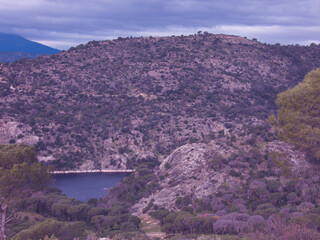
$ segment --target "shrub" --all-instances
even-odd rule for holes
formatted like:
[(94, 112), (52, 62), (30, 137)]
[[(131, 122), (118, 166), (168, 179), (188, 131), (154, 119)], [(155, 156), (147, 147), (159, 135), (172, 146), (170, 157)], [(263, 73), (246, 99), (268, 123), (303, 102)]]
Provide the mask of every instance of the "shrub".
[(193, 207), (189, 206), (184, 206), (182, 209), (182, 211), (188, 212), (192, 214), (194, 210)]
[(297, 205), (297, 209), (304, 212), (308, 212), (310, 208), (311, 209), (315, 207), (315, 205), (313, 203), (309, 202), (302, 202), (298, 207)]
[(178, 215), (174, 212), (169, 213), (166, 217), (165, 217), (163, 221), (165, 223), (163, 224), (170, 223), (174, 223), (174, 221), (177, 216)]
[(87, 215), (88, 217), (92, 217), (98, 215), (107, 215), (109, 211), (107, 209), (99, 207), (93, 207), (88, 211)]
[(167, 209), (163, 208), (159, 208), (159, 209), (150, 213), (150, 214), (152, 217), (157, 219), (161, 221), (162, 224), (164, 219), (170, 212)]
[(72, 240), (75, 238), (83, 238), (84, 236), (85, 225), (83, 222), (65, 223), (50, 219), (40, 223), (38, 223), (31, 227), (27, 229), (22, 231), (16, 235), (11, 239), (15, 240), (36, 239), (42, 239), (46, 236), (51, 236), (53, 235), (59, 239)]
[(257, 208), (255, 212), (256, 215), (260, 215), (266, 218), (276, 213), (277, 213), (277, 211), (276, 207), (269, 203), (265, 203), (267, 204), (262, 204), (257, 206)]
[(166, 223), (161, 227), (161, 231), (167, 233), (167, 234), (169, 233), (173, 233), (175, 228), (174, 229), (174, 225), (171, 223)]
[(320, 239), (320, 234), (314, 229), (307, 228), (305, 225), (299, 225), (291, 223), (292, 224), (286, 224), (279, 218), (275, 218), (271, 220), (261, 229), (249, 234), (248, 235), (249, 240), (255, 240), (259, 239), (260, 240), (316, 240)]
[(120, 230), (125, 232), (129, 232), (137, 230), (137, 228), (135, 224), (131, 222), (124, 222), (122, 225), (121, 223)]
[(281, 182), (278, 180), (271, 180), (267, 182), (267, 187), (268, 191), (273, 192), (271, 193), (277, 192), (280, 186), (281, 186)]
[(182, 208), (185, 206), (189, 205), (190, 203), (191, 205), (191, 200), (190, 196), (187, 196), (183, 197), (177, 197), (175, 204), (177, 207), (181, 209)]

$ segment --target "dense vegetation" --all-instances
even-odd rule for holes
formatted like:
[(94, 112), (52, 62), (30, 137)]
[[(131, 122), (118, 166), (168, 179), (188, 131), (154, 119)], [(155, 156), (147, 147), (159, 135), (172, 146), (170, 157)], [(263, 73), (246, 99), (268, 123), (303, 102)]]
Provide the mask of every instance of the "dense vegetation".
[[(48, 169), (36, 161), (36, 153), (35, 148), (25, 145), (0, 145), (0, 215), (4, 220), (1, 221), (1, 240), (5, 240), (7, 235), (9, 239), (21, 240), (34, 239), (40, 240), (46, 237), (54, 236), (63, 240), (72, 240), (75, 238), (85, 239), (90, 235), (92, 240), (100, 236), (112, 236), (124, 234), (129, 234), (128, 237), (143, 234), (139, 232), (140, 218), (129, 214), (127, 204), (112, 203), (109, 207), (95, 199), (91, 199), (86, 203), (81, 202), (74, 199), (69, 199), (58, 190), (50, 187), (48, 180), (49, 180)], [(8, 222), (8, 226), (2, 225)]]
[(10, 234), (13, 239), (19, 240), (30, 239), (43, 239), (44, 237), (53, 235), (59, 239), (67, 240), (76, 238), (85, 239), (89, 234), (94, 239), (105, 236), (113, 236), (120, 234), (140, 231), (139, 230), (140, 219), (129, 214), (125, 204), (120, 205), (115, 203), (111, 207), (107, 208), (102, 204), (98, 203), (97, 199), (91, 199), (86, 203), (78, 201), (74, 199), (69, 199), (58, 190), (50, 188), (43, 192), (38, 192), (29, 198), (20, 202), (20, 207), (24, 211), (11, 223)]
[(6, 240), (6, 223), (10, 218), (9, 213), (15, 213), (16, 209), (16, 204), (22, 199), (27, 197), (31, 194), (33, 190), (45, 188), (43, 187), (48, 183), (49, 177), (47, 169), (37, 161), (35, 148), (25, 145), (0, 145), (0, 201), (1, 231), (0, 240)]
[(296, 145), (301, 150), (307, 153), (310, 158), (318, 162), (320, 161), (320, 68), (307, 74), (303, 82), (299, 84), (295, 87), (280, 94), (278, 98), (277, 103), (280, 109), (278, 111), (277, 118), (273, 117), (270, 118), (271, 122), (278, 128), (279, 134), (282, 139)]
[(265, 118), (276, 109), (275, 101), (277, 94), (289, 87), (293, 87), (309, 71), (318, 67), (320, 49), (319, 45), (303, 46), (285, 46), (264, 44), (239, 37), (204, 33), (188, 36), (156, 38), (121, 38), (111, 41), (93, 41), (61, 53), (32, 60), (0, 65), (0, 123), (2, 129), (7, 129), (0, 137), (0, 141), (4, 143), (12, 142), (36, 144), (40, 159), (51, 163), (61, 169), (86, 168), (131, 168), (150, 157), (161, 161), (178, 147), (185, 144), (205, 141), (213, 133), (222, 130), (226, 132), (233, 126), (235, 133), (245, 130), (247, 125), (255, 124)]

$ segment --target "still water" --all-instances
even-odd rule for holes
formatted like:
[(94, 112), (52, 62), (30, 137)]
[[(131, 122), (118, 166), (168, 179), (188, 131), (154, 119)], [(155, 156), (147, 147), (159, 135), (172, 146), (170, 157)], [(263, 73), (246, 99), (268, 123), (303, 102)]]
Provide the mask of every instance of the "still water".
[(57, 174), (53, 176), (54, 182), (54, 186), (59, 189), (70, 198), (74, 198), (85, 202), (91, 198), (98, 198), (106, 196), (111, 187), (120, 182), (126, 176), (130, 175), (130, 173), (85, 173), (83, 174)]

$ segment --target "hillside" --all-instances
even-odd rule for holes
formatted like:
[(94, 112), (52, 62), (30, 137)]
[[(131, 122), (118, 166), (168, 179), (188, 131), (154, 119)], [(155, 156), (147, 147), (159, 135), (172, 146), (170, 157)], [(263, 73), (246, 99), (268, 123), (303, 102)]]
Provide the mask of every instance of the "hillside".
[(36, 144), (40, 155), (39, 160), (46, 161), (60, 169), (119, 169), (132, 168), (141, 162), (162, 161), (179, 147), (189, 143), (207, 143), (219, 136), (235, 140), (239, 139), (252, 145), (257, 141), (272, 141), (273, 137), (269, 131), (265, 119), (276, 110), (275, 101), (277, 94), (297, 84), (307, 72), (318, 67), (320, 63), (320, 46), (314, 44), (310, 46), (290, 46), (270, 45), (235, 36), (206, 34), (191, 35), (191, 36), (152, 38), (120, 38), (110, 41), (94, 41), (51, 56), (45, 56), (25, 62), (18, 62), (0, 65), (0, 132), (0, 143), (16, 142), (21, 143)]
[(31, 41), (22, 37), (18, 35), (12, 34), (0, 33), (0, 62), (12, 62), (22, 58), (33, 58), (47, 54), (54, 54), (60, 52), (60, 50), (52, 48), (36, 42)]
[[(275, 140), (253, 144), (238, 141), (232, 141), (224, 137), (220, 137), (207, 143), (201, 143), (187, 144), (177, 149), (164, 160), (158, 168), (154, 169), (147, 166), (140, 167), (132, 174), (110, 190), (107, 196), (99, 202), (109, 207), (119, 204), (130, 207), (130, 213), (144, 218), (150, 216), (160, 221), (161, 231), (170, 236), (182, 234), (181, 239), (194, 239), (201, 234), (222, 234), (221, 238), (241, 240), (249, 232), (249, 240), (266, 239), (282, 240), (301, 239), (315, 240), (319, 239), (320, 215), (319, 201), (320, 189), (319, 165), (310, 164), (306, 155), (298, 151), (291, 145)], [(238, 235), (229, 238), (225, 234)], [(208, 237), (207, 239), (221, 239)], [(160, 232), (155, 229), (153, 233)], [(194, 234), (187, 237), (186, 234)], [(180, 239), (173, 237), (169, 239)]]

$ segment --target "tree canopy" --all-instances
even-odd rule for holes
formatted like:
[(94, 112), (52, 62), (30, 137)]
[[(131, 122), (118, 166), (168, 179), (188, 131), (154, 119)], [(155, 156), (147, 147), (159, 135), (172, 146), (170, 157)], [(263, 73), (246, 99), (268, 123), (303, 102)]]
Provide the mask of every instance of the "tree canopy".
[(284, 92), (278, 95), (277, 104), (279, 108), (277, 116), (271, 116), (270, 121), (276, 128), (281, 139), (295, 145), (299, 149), (306, 152), (309, 157), (314, 160), (320, 161), (320, 68), (310, 72), (305, 76), (304, 81), (295, 87)]
[(5, 228), (7, 220), (7, 213), (9, 209), (13, 209), (16, 203), (21, 199), (25, 198), (33, 189), (41, 189), (48, 183), (50, 176), (46, 167), (42, 165), (37, 161), (35, 147), (24, 145), (0, 145), (0, 203), (1, 225), (1, 232), (0, 239), (2, 240), (6, 238), (5, 232)]

